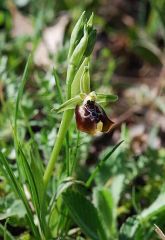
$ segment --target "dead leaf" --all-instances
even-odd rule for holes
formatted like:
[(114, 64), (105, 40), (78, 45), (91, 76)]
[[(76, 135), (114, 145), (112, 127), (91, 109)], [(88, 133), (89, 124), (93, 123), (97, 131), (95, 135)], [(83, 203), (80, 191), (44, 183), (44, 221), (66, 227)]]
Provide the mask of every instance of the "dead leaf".
[(44, 41), (49, 52), (53, 54), (57, 52), (60, 47), (62, 47), (63, 39), (65, 31), (65, 29), (69, 21), (69, 18), (67, 14), (61, 16), (58, 20), (56, 24), (50, 27), (47, 27), (43, 32), (43, 41)]
[(158, 235), (160, 239), (165, 240), (165, 236), (162, 230), (155, 224), (154, 223), (155, 229), (154, 228), (155, 231)]
[(8, 1), (8, 8), (12, 16), (12, 21), (13, 19), (12, 26), (11, 35), (14, 37), (19, 37), (28, 35), (29, 36), (33, 36), (34, 32), (34, 27), (33, 29), (32, 22), (28, 18), (21, 14), (19, 10), (16, 7), (12, 1)]
[(69, 21), (69, 16), (66, 14), (59, 17), (59, 18), (55, 25), (48, 27), (43, 31), (43, 35), (42, 39), (43, 39), (36, 49), (34, 55), (34, 61), (37, 66), (46, 68), (51, 65), (53, 64), (53, 63), (49, 57), (49, 54), (53, 55), (58, 52), (58, 51), (62, 46), (65, 30), (66, 27)]
[(46, 46), (43, 41), (41, 41), (38, 46), (36, 50), (35, 49), (34, 58), (34, 62), (37, 66), (42, 67), (46, 67), (46, 68), (50, 66), (52, 63), (49, 57), (49, 54), (47, 49)]

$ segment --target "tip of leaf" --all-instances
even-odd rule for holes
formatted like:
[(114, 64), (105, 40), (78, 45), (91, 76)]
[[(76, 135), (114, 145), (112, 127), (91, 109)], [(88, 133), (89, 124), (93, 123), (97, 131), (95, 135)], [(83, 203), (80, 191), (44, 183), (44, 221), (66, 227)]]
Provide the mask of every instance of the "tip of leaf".
[(81, 20), (85, 20), (86, 11), (83, 11), (80, 17)]
[(89, 18), (88, 23), (87, 21), (87, 26), (90, 26), (90, 28), (93, 24), (94, 13), (92, 12), (90, 17)]

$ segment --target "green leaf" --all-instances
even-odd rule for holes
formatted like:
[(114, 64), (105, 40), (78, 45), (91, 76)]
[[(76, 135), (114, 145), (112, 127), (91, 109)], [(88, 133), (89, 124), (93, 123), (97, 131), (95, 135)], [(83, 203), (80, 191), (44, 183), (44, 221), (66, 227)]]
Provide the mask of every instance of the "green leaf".
[(36, 185), (37, 191), (40, 201), (41, 204), (42, 202), (44, 193), (43, 182), (43, 177), (44, 171), (43, 162), (39, 155), (37, 147), (37, 145), (33, 140), (32, 143), (30, 145), (29, 149), (26, 150), (30, 153), (30, 161), (29, 165), (31, 169), (34, 179)]
[(147, 219), (149, 219), (154, 216), (164, 211), (165, 211), (165, 193), (163, 193), (159, 195), (157, 199), (153, 202), (154, 203), (150, 205), (147, 209), (143, 210), (139, 216), (139, 218), (145, 221), (147, 221)]
[(36, 210), (40, 208), (40, 200), (37, 192), (37, 188), (35, 182), (32, 171), (32, 169), (31, 169), (27, 159), (23, 151), (23, 148), (19, 143), (18, 148), (18, 152), (20, 160), (20, 164), (22, 165), (24, 171), (23, 172), (24, 175), (29, 187), (31, 196), (32, 198), (33, 203), (35, 206)]
[(71, 187), (72, 185), (79, 184), (83, 185), (85, 184), (81, 181), (76, 180), (72, 177), (67, 177), (66, 179), (62, 181), (62, 182), (58, 187), (56, 194), (56, 199), (67, 189)]
[(63, 192), (67, 190), (65, 189), (67, 189), (76, 184), (83, 185), (84, 187), (84, 183), (81, 181), (76, 180), (72, 177), (68, 177), (62, 181), (59, 185), (56, 192), (55, 193), (52, 197), (49, 205), (49, 209), (53, 209), (55, 206), (56, 202)]
[(119, 236), (119, 240), (132, 240), (132, 239), (136, 240), (138, 238), (135, 238), (135, 235), (139, 227), (139, 223), (140, 223), (138, 219), (135, 217), (132, 217), (128, 218), (124, 224), (122, 226), (120, 230)]
[[(28, 188), (28, 189), (30, 192), (31, 199), (33, 204), (35, 208), (36, 213), (38, 217), (40, 225), (41, 225), (41, 230), (45, 235), (45, 226), (46, 228), (45, 216), (41, 213), (43, 213), (42, 203), (43, 203), (44, 190), (43, 185), (44, 187), (43, 180), (43, 175), (41, 176), (40, 174), (40, 179), (36, 178), (35, 179), (36, 174), (37, 173), (32, 171), (33, 169), (30, 165), (27, 158), (27, 153), (26, 156), (23, 150), (23, 146), (20, 144), (18, 144), (18, 150), (19, 162), (22, 166), (23, 172)], [(42, 185), (42, 189), (41, 189), (39, 184), (38, 183), (38, 179)], [(34, 167), (34, 163), (32, 162), (33, 164), (32, 166)], [(33, 159), (31, 160), (33, 161)]]
[(147, 209), (143, 210), (140, 214), (135, 217), (128, 218), (124, 224), (122, 226), (120, 230), (119, 240), (129, 240), (136, 239), (138, 240), (142, 238), (139, 236), (142, 223), (147, 222), (152, 218), (160, 213), (164, 212), (165, 210), (165, 193), (161, 193), (163, 194), (160, 194), (153, 204), (150, 205)]
[(140, 41), (135, 43), (133, 47), (133, 51), (135, 51), (138, 55), (152, 64), (158, 64), (162, 65), (162, 58), (160, 49), (148, 39), (143, 40), (145, 41)]
[(23, 74), (22, 81), (21, 79), (21, 84), (19, 89), (16, 101), (15, 115), (14, 122), (14, 127), (16, 134), (17, 132), (17, 121), (19, 108), (19, 104), (22, 97), (24, 88), (27, 80), (27, 76), (30, 63), (31, 59), (31, 54), (28, 58)]
[(115, 151), (121, 144), (123, 141), (120, 141), (119, 143), (115, 145), (111, 151), (107, 153), (103, 159), (98, 163), (93, 172), (88, 179), (86, 183), (86, 186), (89, 187), (94, 179), (99, 170), (102, 166), (111, 156)]
[(164, 16), (165, 8), (165, 2), (163, 1), (156, 1), (152, 0), (150, 1), (152, 5), (152, 8), (157, 12), (159, 19), (160, 17), (161, 22), (165, 29), (165, 20)]
[(29, 205), (28, 200), (27, 200), (20, 182), (19, 181), (15, 176), (7, 160), (4, 155), (0, 151), (0, 169), (3, 174), (8, 181), (11, 186), (16, 194), (17, 194), (22, 201), (26, 209), (27, 213), (27, 219), (36, 239), (40, 239), (39, 235), (38, 230), (34, 223), (33, 214)]
[(69, 210), (69, 212), (75, 223), (81, 228), (84, 233), (92, 239), (95, 240), (104, 240), (106, 239), (105, 234), (103, 230), (97, 210), (92, 203), (79, 193), (74, 191), (69, 190), (64, 193), (63, 194), (63, 199)]
[(4, 212), (0, 213), (0, 220), (6, 219), (10, 217), (16, 216), (20, 218), (21, 219), (22, 217), (23, 219), (26, 213), (26, 211), (23, 204), (21, 200), (17, 200), (17, 198), (8, 208), (6, 212)]
[(108, 238), (109, 240), (111, 236), (115, 234), (116, 230), (116, 208), (112, 194), (109, 189), (103, 188), (101, 189), (95, 189), (94, 195), (95, 195), (96, 206), (98, 210), (100, 216), (102, 220), (104, 228), (106, 232)]
[(112, 181), (111, 190), (112, 195), (114, 200), (115, 205), (117, 206), (120, 199), (120, 196), (123, 189), (124, 182), (124, 178), (125, 178), (124, 174), (120, 174), (116, 176), (115, 176)]
[(79, 95), (76, 96), (68, 100), (61, 105), (60, 106), (60, 107), (56, 109), (51, 109), (57, 111), (58, 113), (71, 109), (73, 109), (77, 106), (75, 105), (81, 104), (83, 100), (82, 99)]

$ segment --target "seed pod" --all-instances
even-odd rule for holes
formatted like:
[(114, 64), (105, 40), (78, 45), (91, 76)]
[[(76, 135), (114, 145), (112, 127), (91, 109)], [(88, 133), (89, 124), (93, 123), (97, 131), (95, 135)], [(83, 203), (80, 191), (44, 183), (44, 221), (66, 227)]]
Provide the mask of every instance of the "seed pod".
[(94, 135), (100, 132), (108, 132), (112, 127), (114, 123), (108, 118), (105, 112), (101, 106), (97, 104), (94, 100), (86, 99), (85, 99), (82, 105), (78, 106), (77, 104), (75, 111), (76, 121), (77, 127), (80, 131), (85, 132), (89, 134)]

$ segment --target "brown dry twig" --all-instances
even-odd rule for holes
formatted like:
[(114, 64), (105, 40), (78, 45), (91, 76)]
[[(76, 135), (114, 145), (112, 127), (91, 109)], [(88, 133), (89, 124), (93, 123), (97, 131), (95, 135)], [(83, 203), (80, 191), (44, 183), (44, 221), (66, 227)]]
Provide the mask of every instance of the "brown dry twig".
[(160, 238), (160, 239), (165, 240), (165, 236), (161, 229), (155, 224), (154, 223), (155, 228), (156, 229), (154, 229), (156, 233), (157, 233)]

